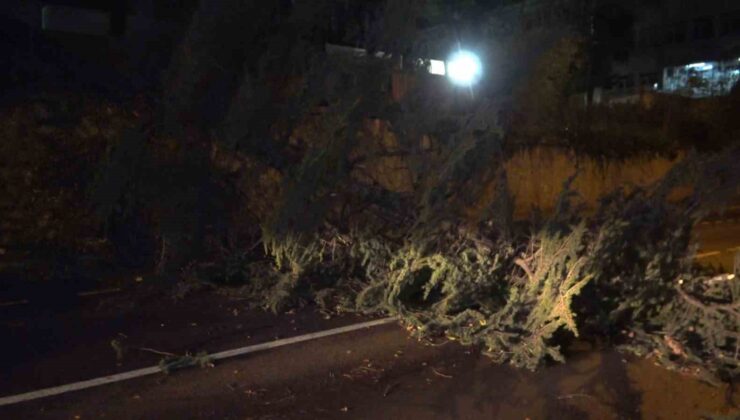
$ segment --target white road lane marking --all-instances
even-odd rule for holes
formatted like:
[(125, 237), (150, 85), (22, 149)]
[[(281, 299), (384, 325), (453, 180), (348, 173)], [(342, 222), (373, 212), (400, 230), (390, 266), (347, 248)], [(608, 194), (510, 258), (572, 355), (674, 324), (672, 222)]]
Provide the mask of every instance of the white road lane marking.
[[(68, 384), (0, 398), (0, 406), (9, 405), (94, 387), (141, 377), (163, 372), (158, 365), (145, 368)], [(275, 348), (321, 338), (345, 333), (367, 328), (389, 324), (397, 321), (398, 317), (390, 317), (317, 332), (229, 350), (210, 355), (212, 360), (218, 360)]]

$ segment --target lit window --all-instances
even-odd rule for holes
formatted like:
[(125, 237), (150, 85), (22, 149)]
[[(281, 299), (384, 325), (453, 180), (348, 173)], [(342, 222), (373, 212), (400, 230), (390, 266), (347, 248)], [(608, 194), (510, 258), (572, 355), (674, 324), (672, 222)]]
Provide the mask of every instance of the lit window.
[(724, 62), (698, 62), (666, 69), (661, 86), (661, 91), (683, 95), (696, 98), (723, 95), (729, 94), (732, 89), (740, 80), (740, 74), (736, 60), (732, 59)]
[(709, 71), (713, 69), (713, 65), (707, 63), (701, 62), (699, 63), (694, 63), (687, 65), (686, 66), (687, 69), (692, 69), (696, 71)]
[(429, 60), (429, 65), (428, 69), (429, 73), (437, 75), (442, 75), (442, 76), (446, 75), (446, 71), (445, 62), (441, 60), (435, 60), (431, 59), (433, 60)]

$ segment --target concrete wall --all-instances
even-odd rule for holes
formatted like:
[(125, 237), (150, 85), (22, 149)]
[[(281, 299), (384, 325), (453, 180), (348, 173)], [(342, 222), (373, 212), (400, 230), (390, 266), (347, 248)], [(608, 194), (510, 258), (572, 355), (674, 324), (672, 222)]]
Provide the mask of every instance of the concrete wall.
[[(681, 153), (676, 159), (656, 157), (638, 157), (620, 161), (606, 161), (577, 155), (565, 149), (556, 147), (537, 147), (514, 154), (505, 164), (509, 188), (516, 200), (516, 213), (518, 217), (526, 216), (534, 206), (546, 212), (554, 207), (562, 190), (565, 181), (575, 173), (578, 167), (579, 174), (572, 185), (588, 207), (594, 207), (602, 196), (619, 188), (645, 187), (662, 179), (674, 165), (682, 159)], [(394, 192), (409, 193), (414, 190), (414, 180), (421, 174), (414, 174), (407, 155), (395, 153), (400, 151), (400, 144), (389, 123), (375, 119), (367, 121), (351, 154), (353, 159), (363, 155), (362, 163), (356, 166), (354, 176), (360, 181), (374, 184)], [(416, 159), (424, 159), (423, 153), (434, 153), (434, 141), (427, 136), (423, 136), (418, 147)], [(676, 191), (676, 197), (684, 195), (688, 191)]]
[[(600, 198), (618, 188), (644, 187), (659, 181), (682, 157), (673, 160), (666, 158), (634, 158), (622, 161), (602, 161), (586, 157), (578, 157), (563, 148), (539, 147), (518, 153), (505, 163), (509, 187), (516, 200), (516, 217), (526, 217), (535, 206), (546, 213), (554, 208), (566, 180), (573, 175), (578, 167), (579, 173), (572, 186), (588, 208), (596, 207)], [(409, 193), (414, 190), (413, 181), (416, 177), (410, 167), (406, 155), (393, 155), (399, 148), (398, 140), (387, 124), (377, 120), (370, 120), (359, 137), (360, 141), (353, 152), (353, 156), (367, 156), (365, 160), (355, 168), (355, 177), (362, 182), (372, 183), (394, 192)], [(425, 135), (419, 148), (422, 153), (432, 148), (423, 142), (434, 143)], [(684, 195), (688, 191), (676, 191), (676, 198)]]
[(580, 172), (573, 185), (587, 207), (594, 207), (602, 196), (620, 187), (647, 186), (661, 179), (678, 161), (664, 158), (635, 158), (620, 162), (603, 163), (591, 158), (578, 158), (561, 149), (543, 148), (536, 148), (516, 155), (506, 163), (509, 187), (516, 199), (516, 216), (521, 217), (526, 216), (534, 205), (546, 212), (553, 209), (565, 181), (576, 172), (576, 161), (580, 168)]

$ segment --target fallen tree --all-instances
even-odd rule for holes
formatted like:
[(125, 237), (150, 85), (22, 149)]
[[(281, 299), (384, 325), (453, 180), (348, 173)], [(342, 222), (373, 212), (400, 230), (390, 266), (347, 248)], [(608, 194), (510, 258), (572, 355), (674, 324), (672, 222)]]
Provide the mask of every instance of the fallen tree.
[[(482, 347), (495, 361), (535, 369), (548, 360), (564, 361), (561, 346), (576, 337), (608, 339), (629, 352), (652, 356), (665, 366), (715, 382), (736, 377), (740, 363), (738, 273), (720, 276), (694, 266), (690, 238), (693, 225), (722, 198), (736, 194), (740, 172), (734, 161), (739, 156), (737, 149), (713, 157), (690, 158), (652, 188), (617, 192), (605, 197), (596, 213), (588, 216), (575, 204), (576, 197), (566, 184), (555, 214), (540, 221), (514, 222), (511, 218), (512, 197), (507, 196), (504, 174), (496, 170), (490, 213), (473, 222), (463, 217), (466, 195), (476, 196), (476, 188), (461, 189), (470, 179), (456, 177), (474, 161), (487, 155), (478, 147), (470, 148), (463, 157), (446, 162), (457, 167), (440, 173), (457, 174), (436, 179), (416, 203), (408, 197), (395, 204), (375, 198), (358, 205), (361, 210), (347, 217), (328, 211), (309, 230), (297, 231), (279, 217), (263, 225), (265, 252), (269, 261), (244, 262), (243, 292), (265, 307), (277, 310), (312, 299), (329, 311), (358, 311), (399, 315), (412, 334), (423, 339), (448, 339)], [(675, 203), (667, 198), (673, 190), (688, 183), (696, 191), (689, 197)], [(285, 215), (311, 217), (291, 200), (285, 200)], [(489, 163), (495, 164), (496, 157), (488, 155)]]
[[(321, 32), (322, 8), (301, 2), (285, 11), (276, 1), (242, 39), (245, 45), (235, 54), (220, 40), (241, 34), (242, 20), (258, 6), (252, 1), (221, 9), (221, 19), (206, 9), (197, 14), (173, 65), (161, 114), (151, 130), (123, 138), (105, 166), (123, 171), (97, 187), (112, 193), (97, 206), (104, 219), (146, 208), (161, 249), (160, 262), (169, 254), (190, 281), (234, 285), (256, 305), (278, 311), (311, 299), (327, 310), (395, 313), (416, 337), (433, 340), (445, 338), (480, 347), (497, 362), (534, 369), (551, 360), (563, 361), (562, 346), (575, 337), (605, 337), (628, 351), (655, 356), (661, 363), (714, 381), (730, 379), (738, 375), (738, 278), (729, 276), (723, 281), (692, 266), (691, 229), (707, 212), (738, 193), (740, 174), (737, 146), (718, 154), (689, 157), (654, 187), (619, 190), (605, 196), (595, 213), (585, 213), (567, 181), (553, 215), (532, 214), (528, 221), (514, 221), (514, 199), (508, 190), (503, 163), (517, 147), (497, 124), (502, 105), (496, 98), (497, 88), (483, 85), (472, 97), (467, 91), (439, 92), (431, 75), (417, 75), (416, 85), (400, 103), (389, 101), (388, 80), (399, 73), (390, 60), (378, 57), (330, 56), (310, 34)], [(389, 2), (368, 46), (369, 51), (381, 48), (392, 56), (422, 54), (424, 42), (407, 27), (416, 17), (414, 7)], [(394, 192), (372, 175), (397, 170), (387, 166), (369, 170), (377, 160), (388, 163), (403, 161), (409, 187)], [(682, 200), (668, 199), (681, 186), (694, 192)], [(116, 161), (132, 161), (126, 151), (136, 150), (136, 167), (117, 166)], [(161, 139), (169, 135), (177, 141), (169, 154)], [(212, 110), (208, 102), (216, 97), (230, 106)], [(217, 94), (236, 90), (227, 102)]]

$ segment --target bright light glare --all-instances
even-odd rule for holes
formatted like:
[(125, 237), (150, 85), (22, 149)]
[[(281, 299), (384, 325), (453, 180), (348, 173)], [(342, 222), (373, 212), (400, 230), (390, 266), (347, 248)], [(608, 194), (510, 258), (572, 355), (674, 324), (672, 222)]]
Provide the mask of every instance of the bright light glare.
[(467, 51), (459, 51), (451, 56), (447, 64), (447, 74), (451, 81), (456, 84), (466, 86), (470, 86), (479, 80), (482, 74), (482, 65), (480, 60), (474, 53)]

